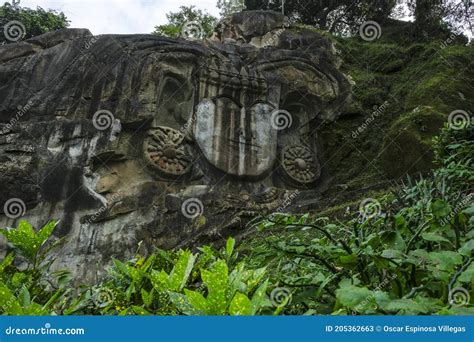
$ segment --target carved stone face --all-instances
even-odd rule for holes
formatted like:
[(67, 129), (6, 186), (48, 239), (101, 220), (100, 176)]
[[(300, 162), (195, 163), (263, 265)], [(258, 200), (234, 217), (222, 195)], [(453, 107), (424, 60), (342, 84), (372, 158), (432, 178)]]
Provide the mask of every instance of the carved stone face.
[(204, 99), (197, 105), (194, 133), (196, 141), (207, 160), (213, 165), (226, 173), (239, 176), (259, 176), (270, 170), (276, 158), (277, 146), (277, 132), (271, 125), (270, 117), (273, 109), (271, 105), (264, 103), (258, 103), (249, 108), (241, 108), (230, 99), (221, 97), (214, 99)]
[[(27, 208), (25, 218), (35, 223), (54, 218), (62, 222), (56, 235), (68, 238), (58, 255), (58, 268), (67, 267), (84, 278), (96, 279), (96, 271), (88, 265), (105, 265), (113, 257), (127, 258), (134, 255), (139, 241), (150, 251), (157, 247), (196, 246), (217, 231), (213, 228), (243, 222), (232, 218), (240, 212), (267, 213), (283, 206), (289, 195), (303, 189), (311, 192), (317, 185), (321, 174), (316, 139), (319, 119), (332, 120), (338, 117), (341, 105), (350, 95), (350, 84), (340, 72), (329, 41), (315, 32), (282, 30), (283, 18), (273, 12), (259, 14), (256, 21), (230, 23), (216, 40), (190, 41), (176, 40), (150, 35), (93, 36), (86, 30), (74, 29), (49, 33), (34, 41), (0, 47), (0, 78), (6, 82), (0, 89), (0, 184), (5, 185), (1, 207), (10, 198), (22, 198)], [(195, 199), (205, 219), (183, 214), (184, 205), (190, 199)], [(273, 115), (276, 111), (286, 111), (292, 124), (285, 128), (275, 127)], [(109, 128), (99, 129), (93, 119), (98, 112), (110, 112)], [(12, 226), (14, 221), (0, 214), (0, 224)], [(18, 106), (29, 107), (27, 112), (17, 113)], [(94, 42), (86, 49), (82, 48), (86, 42)], [(244, 12), (238, 16), (244, 18), (250, 13)]]

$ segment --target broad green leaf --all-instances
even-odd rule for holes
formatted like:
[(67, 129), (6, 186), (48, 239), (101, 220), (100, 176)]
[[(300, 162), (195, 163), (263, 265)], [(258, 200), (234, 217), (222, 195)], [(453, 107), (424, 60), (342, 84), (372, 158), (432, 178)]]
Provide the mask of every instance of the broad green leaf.
[[(192, 296), (195, 296), (189, 293), (193, 291), (185, 290), (186, 295), (182, 294), (173, 292), (169, 292), (169, 297), (173, 304), (177, 307), (179, 311), (186, 315), (205, 315), (207, 310), (205, 303), (205, 298), (204, 301), (204, 305), (198, 304), (198, 300)], [(189, 299), (191, 296), (195, 300), (194, 304), (196, 307), (200, 307), (203, 309), (198, 309), (191, 305)], [(189, 297), (187, 295), (190, 295)]]
[(30, 294), (28, 290), (25, 286), (23, 286), (20, 291), (20, 292), (18, 296), (18, 301), (20, 305), (24, 308), (29, 307), (31, 303)]
[(404, 251), (406, 247), (405, 241), (404, 240), (400, 233), (396, 231), (387, 231), (383, 233), (382, 234), (381, 239), (383, 244), (385, 245), (387, 249), (391, 249), (395, 250)]
[(168, 284), (169, 279), (169, 275), (164, 271), (159, 272), (155, 270), (152, 270), (150, 275), (149, 276), (150, 279), (154, 288), (159, 292), (161, 292), (165, 291), (169, 289), (169, 282)]
[(446, 216), (450, 214), (451, 210), (451, 208), (449, 204), (444, 201), (437, 199), (436, 201), (431, 204), (431, 210), (434, 216), (438, 218), (441, 218)]
[(152, 304), (153, 300), (153, 289), (149, 292), (148, 293), (145, 289), (141, 289), (141, 295), (143, 302), (144, 303), (146, 307), (148, 307)]
[(251, 301), (252, 303), (252, 310), (251, 315), (256, 315), (261, 307), (263, 306), (266, 300), (266, 293), (268, 286), (268, 280), (266, 280), (255, 292), (253, 296)]
[(50, 221), (36, 233), (36, 241), (38, 244), (38, 248), (39, 248), (44, 245), (45, 242), (50, 238), (52, 233), (56, 227), (58, 223), (57, 221)]
[(449, 240), (442, 236), (438, 234), (429, 232), (424, 232), (426, 233), (421, 234), (422, 238), (427, 241), (438, 242), (450, 242)]
[(219, 259), (214, 264), (211, 271), (205, 270), (201, 270), (201, 276), (203, 281), (208, 288), (207, 305), (210, 315), (221, 315), (225, 314), (228, 303), (227, 292), (229, 286), (228, 267), (224, 260)]
[(389, 302), (383, 309), (387, 311), (393, 311), (397, 312), (401, 311), (401, 313), (406, 314), (425, 314), (430, 312), (430, 307), (421, 303), (419, 303), (411, 299), (396, 299)]
[(129, 267), (128, 269), (127, 265), (116, 259), (113, 259), (114, 265), (118, 271), (119, 271), (124, 275), (125, 275), (130, 278), (132, 278), (131, 273), (130, 275)]
[(194, 266), (196, 258), (197, 257), (188, 251), (184, 251), (179, 254), (178, 260), (172, 270), (169, 277), (169, 286), (170, 290), (175, 291), (181, 291), (184, 287)]
[(339, 258), (340, 263), (343, 265), (353, 265), (357, 264), (358, 260), (358, 259), (357, 255), (353, 254), (347, 255), (341, 255)]
[(469, 267), (461, 273), (461, 274), (457, 280), (462, 283), (473, 283), (474, 285), (474, 263), (471, 263)]
[(461, 255), (469, 257), (469, 256), (473, 256), (474, 246), (474, 239), (467, 241), (458, 251)]
[(234, 250), (235, 244), (235, 239), (231, 237), (230, 236), (227, 240), (226, 245), (226, 253), (228, 260), (231, 257)]
[(4, 259), (0, 265), (0, 278), (1, 276), (1, 275), (7, 267), (11, 265), (14, 260), (15, 256), (14, 253), (9, 253)]
[(463, 210), (463, 212), (470, 215), (474, 215), (474, 204), (473, 202), (470, 206)]
[(430, 260), (430, 256), (428, 252), (426, 250), (422, 249), (418, 249), (409, 252), (407, 257), (404, 262), (408, 262), (418, 266), (418, 265), (425, 264)]
[(139, 306), (134, 305), (134, 306), (131, 307), (130, 310), (133, 311), (134, 314), (139, 315), (152, 315), (152, 313), (151, 313), (145, 309)]
[(191, 291), (186, 289), (184, 291), (189, 302), (195, 310), (197, 310), (205, 313), (208, 312), (208, 306), (207, 301), (201, 293), (195, 291)]
[(11, 292), (4, 284), (0, 283), (0, 303), (2, 303), (0, 306), (0, 312), (2, 311), (7, 314), (10, 315), (22, 315), (23, 313), (22, 307), (15, 297)]
[(352, 285), (347, 285), (340, 288), (336, 290), (336, 296), (339, 302), (344, 306), (353, 309), (355, 309), (357, 306), (369, 301), (373, 296), (372, 291), (367, 288), (363, 287), (359, 287)]
[(229, 311), (230, 315), (251, 315), (252, 313), (252, 304), (250, 300), (246, 295), (239, 292), (237, 292), (231, 302), (229, 307)]
[(462, 264), (462, 256), (458, 253), (450, 251), (444, 251), (440, 252), (433, 252), (429, 253), (429, 257), (432, 264), (436, 266), (436, 268), (442, 271), (446, 271), (450, 272), (454, 270), (458, 265)]
[(385, 249), (381, 254), (382, 257), (389, 259), (400, 259), (402, 258), (404, 254), (399, 250), (389, 249)]

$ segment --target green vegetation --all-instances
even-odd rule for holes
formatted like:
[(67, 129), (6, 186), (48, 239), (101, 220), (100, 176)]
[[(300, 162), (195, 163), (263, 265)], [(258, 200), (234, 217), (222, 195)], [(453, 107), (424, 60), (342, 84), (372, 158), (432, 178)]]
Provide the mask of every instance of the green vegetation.
[(126, 262), (115, 260), (105, 281), (93, 286), (74, 287), (68, 271), (50, 272), (52, 260), (48, 253), (55, 245), (47, 242), (56, 224), (52, 221), (36, 232), (27, 222), (21, 221), (18, 228), (1, 230), (14, 249), (0, 265), (0, 313), (15, 315), (44, 314), (194, 315), (319, 314), (474, 314), (473, 292), (474, 286), (474, 194), (471, 189), (474, 182), (474, 123), (462, 129), (444, 128), (439, 136), (434, 139), (435, 161), (439, 167), (428, 177), (407, 181), (406, 185), (361, 207), (348, 211), (355, 213), (341, 220), (320, 216), (275, 214), (256, 224), (257, 232), (253, 238), (243, 242), (238, 248), (231, 237), (220, 251), (206, 245), (193, 252), (188, 250), (168, 251), (158, 250), (146, 259), (139, 255)]
[(205, 11), (195, 8), (195, 6), (180, 6), (180, 11), (176, 12), (171, 12), (167, 14), (168, 24), (156, 26), (153, 34), (158, 35), (165, 36), (173, 38), (186, 37), (203, 38), (211, 34), (217, 22), (217, 19)]
[[(16, 9), (8, 3), (6, 3), (0, 7), (0, 24), (2, 28), (0, 31), (0, 44), (5, 43), (11, 43), (19, 40), (33, 37), (48, 32), (65, 28), (69, 26), (66, 16), (61, 12), (59, 13), (52, 10), (45, 10), (39, 6), (37, 9), (23, 8)], [(6, 26), (9, 30), (9, 39), (5, 36), (4, 29)], [(14, 22), (20, 22), (21, 24), (7, 26), (8, 24)]]

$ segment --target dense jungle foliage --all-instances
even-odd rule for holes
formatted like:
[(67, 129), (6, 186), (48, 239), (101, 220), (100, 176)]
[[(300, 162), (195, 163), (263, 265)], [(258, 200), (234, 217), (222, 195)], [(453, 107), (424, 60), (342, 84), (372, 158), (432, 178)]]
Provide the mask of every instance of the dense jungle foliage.
[(307, 214), (300, 217), (278, 213), (253, 224), (256, 229), (255, 236), (238, 246), (232, 237), (221, 250), (206, 245), (193, 252), (188, 250), (168, 251), (158, 250), (147, 259), (137, 254), (134, 259), (124, 262), (115, 259), (107, 280), (94, 286), (74, 287), (68, 270), (51, 272), (49, 253), (59, 242), (47, 243), (57, 224), (53, 221), (36, 231), (27, 221), (21, 221), (16, 229), (1, 230), (14, 249), (0, 264), (0, 313), (13, 315), (126, 314), (147, 315), (242, 315), (379, 314), (474, 314), (473, 296), (474, 282), (474, 205), (473, 201), (474, 165), (474, 124), (461, 127), (446, 126), (433, 142), (438, 168), (429, 176), (408, 180), (398, 190), (380, 197), (362, 210), (348, 210), (347, 218), (339, 219)]
[[(52, 271), (52, 250), (63, 241), (53, 239), (52, 235), (58, 223), (52, 221), (43, 227), (34, 227), (22, 220), (16, 228), (5, 228), (0, 231), (10, 243), (11, 251), (0, 263), (0, 314), (17, 315), (60, 315), (83, 314), (107, 315), (244, 315), (381, 314), (474, 314), (474, 124), (468, 113), (461, 122), (448, 122), (448, 115), (458, 109), (473, 109), (473, 49), (462, 35), (441, 30), (439, 37), (417, 37), (409, 32), (423, 32), (409, 24), (393, 23), (382, 27), (382, 36), (377, 41), (362, 41), (360, 37), (342, 38), (323, 33), (332, 39), (343, 62), (341, 69), (354, 80), (354, 103), (347, 113), (321, 134), (325, 150), (332, 151), (346, 139), (353, 139), (353, 145), (332, 154), (328, 166), (333, 176), (344, 184), (344, 200), (321, 211), (299, 216), (277, 213), (250, 223), (248, 228), (254, 231), (251, 237), (238, 242), (230, 237), (224, 247), (203, 246), (195, 250), (157, 251), (146, 258), (138, 254), (131, 260), (114, 260), (106, 280), (93, 286), (79, 286), (67, 270)], [(41, 12), (41, 17), (29, 17), (35, 29), (31, 29), (29, 19), (21, 18), (30, 32), (40, 33), (68, 26), (65, 17)], [(390, 179), (401, 179), (403, 184), (393, 185), (377, 192), (360, 190), (380, 179), (380, 173), (361, 172), (369, 160)], [(181, 20), (200, 18), (188, 16), (177, 15), (171, 18), (169, 27), (156, 28), (159, 34), (178, 35)], [(0, 10), (15, 16), (25, 13), (4, 5)], [(328, 193), (327, 197), (336, 197), (340, 194)], [(356, 198), (347, 195), (356, 192)]]

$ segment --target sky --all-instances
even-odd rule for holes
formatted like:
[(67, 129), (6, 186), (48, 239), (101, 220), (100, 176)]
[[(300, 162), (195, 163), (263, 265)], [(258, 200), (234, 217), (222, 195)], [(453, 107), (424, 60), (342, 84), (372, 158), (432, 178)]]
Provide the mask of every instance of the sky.
[(171, 11), (176, 12), (181, 5), (194, 5), (200, 9), (206, 10), (211, 14), (218, 17), (219, 11), (216, 6), (217, 0), (21, 0), (20, 6), (32, 8), (39, 6), (45, 9), (51, 9), (62, 11), (70, 21), (70, 28), (88, 28), (94, 35), (112, 33), (122, 34), (133, 33), (151, 33), (156, 25), (167, 24), (166, 14)]

